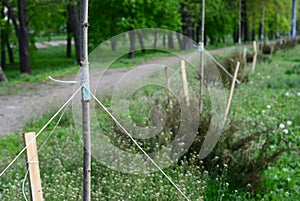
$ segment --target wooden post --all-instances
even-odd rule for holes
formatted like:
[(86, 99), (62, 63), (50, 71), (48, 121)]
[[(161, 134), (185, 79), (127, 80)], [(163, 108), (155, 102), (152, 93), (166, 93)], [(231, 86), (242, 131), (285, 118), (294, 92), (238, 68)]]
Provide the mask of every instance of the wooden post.
[(183, 84), (184, 94), (187, 106), (191, 105), (190, 104), (189, 95), (188, 88), (188, 84), (186, 74), (185, 61), (183, 60), (181, 60), (181, 66), (182, 76)]
[(88, 51), (87, 45), (88, 35), (88, 25), (89, 27), (88, 18), (88, 0), (81, 0), (80, 15), (80, 62), (81, 78), (82, 94), (81, 92), (82, 98), (82, 118), (83, 140), (84, 155), (83, 164), (83, 201), (91, 201), (91, 147), (90, 124), (90, 101), (91, 97), (90, 93), (89, 74)]
[(35, 136), (35, 132), (28, 132), (30, 133), (25, 133), (23, 134), (24, 142), (25, 147), (27, 147), (26, 152), (26, 157), (27, 167), (29, 174), (29, 180), (31, 199), (33, 201), (43, 201), (43, 197), (42, 190), (40, 175), (39, 165), (37, 147)]
[(168, 100), (170, 108), (173, 108), (172, 97), (171, 89), (170, 84), (169, 76), (168, 74), (168, 70), (167, 66), (164, 67), (165, 71), (165, 75), (166, 79), (167, 90)]
[(254, 73), (256, 65), (258, 53), (257, 48), (256, 41), (253, 41), (253, 45), (254, 53), (252, 67), (252, 75)]
[(233, 93), (235, 86), (236, 79), (237, 77), (240, 64), (240, 62), (237, 62), (237, 64), (234, 75), (232, 82), (229, 96), (227, 104), (224, 118), (224, 122), (226, 121), (228, 113), (229, 113), (229, 109), (231, 104)]

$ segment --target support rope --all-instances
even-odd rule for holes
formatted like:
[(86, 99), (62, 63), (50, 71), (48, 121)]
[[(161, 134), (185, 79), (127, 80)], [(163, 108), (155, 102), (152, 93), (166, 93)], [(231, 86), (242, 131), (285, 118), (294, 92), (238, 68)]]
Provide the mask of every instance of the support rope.
[[(37, 154), (41, 151), (44, 146), (48, 141), (51, 137), (59, 124), (66, 111), (66, 109), (69, 105), (70, 101), (64, 108), (64, 109), (56, 124), (48, 136), (44, 141), (40, 147), (39, 148), (37, 152)], [(28, 200), (25, 193), (25, 184), (27, 176), (29, 172), (29, 170), (27, 170), (24, 176), (24, 178), (22, 184), (22, 190), (23, 198), (27, 201), (28, 201)], [(31, 161), (31, 159), (26, 163), (39, 162), (37, 161)], [(36, 156), (35, 154), (32, 158), (36, 157)]]
[(136, 141), (131, 135), (121, 124), (108, 110), (101, 102), (90, 90), (86, 88), (90, 93), (91, 95), (96, 101), (103, 109), (115, 122), (126, 134), (132, 141), (140, 150), (151, 162), (167, 179), (180, 193), (185, 199), (189, 201), (190, 200), (183, 192), (172, 180), (159, 166), (143, 149)]
[(81, 87), (77, 89), (73, 94), (62, 106), (50, 119), (42, 128), (30, 142), (27, 146), (22, 149), (19, 153), (7, 166), (0, 174), (0, 177), (3, 176), (3, 175), (14, 163), (21, 155), (32, 143), (45, 129), (53, 120), (71, 101), (75, 96), (82, 88), (83, 87)]
[[(226, 68), (221, 65), (209, 52), (205, 50), (204, 52), (219, 66), (225, 73), (233, 79), (233, 77), (226, 69)], [(241, 82), (237, 79), (236, 80), (236, 81), (239, 85)]]

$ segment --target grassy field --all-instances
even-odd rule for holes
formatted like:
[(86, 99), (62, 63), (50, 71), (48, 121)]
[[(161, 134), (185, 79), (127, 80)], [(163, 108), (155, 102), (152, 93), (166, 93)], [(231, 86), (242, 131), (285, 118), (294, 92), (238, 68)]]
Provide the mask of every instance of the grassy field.
[[(292, 151), (285, 152), (275, 161), (268, 166), (260, 170), (263, 180), (254, 194), (250, 184), (244, 188), (231, 177), (230, 172), (232, 167), (229, 162), (215, 168), (217, 173), (213, 174), (202, 165), (201, 161), (195, 164), (191, 158), (186, 158), (164, 170), (191, 200), (297, 200), (300, 196), (300, 159), (299, 155), (300, 137), (300, 64), (299, 56), (300, 46), (288, 51), (279, 51), (264, 63), (259, 63), (254, 74), (249, 74), (249, 80), (236, 88), (228, 123), (225, 130), (231, 122), (236, 128), (234, 133), (237, 139), (256, 133), (266, 134), (244, 151), (253, 151), (252, 158), (258, 157), (262, 148), (260, 144), (269, 140), (268, 149), (271, 152), (282, 146), (290, 147)], [(38, 139), (39, 146), (51, 135), (49, 139), (39, 152), (39, 156), (44, 197), (47, 200), (80, 200), (82, 189), (81, 181), (82, 173), (82, 154), (81, 131), (74, 126), (71, 110), (67, 110), (56, 129), (53, 133), (58, 119), (51, 123), (44, 133)], [(99, 162), (96, 157), (92, 160), (92, 200), (185, 200), (160, 172), (151, 173), (144, 175), (137, 175), (127, 174), (112, 170)], [(22, 182), (25, 172), (24, 154), (0, 180), (0, 200), (22, 200)], [(4, 136), (0, 138), (0, 170), (2, 170), (23, 147), (22, 136), (18, 133), (13, 135)], [(145, 103), (137, 98), (132, 104), (138, 107), (131, 107), (132, 119), (138, 123), (147, 125), (148, 118), (143, 118)], [(40, 119), (33, 120), (25, 130), (38, 131), (52, 115), (52, 112)], [(104, 129), (114, 132), (112, 121), (102, 114), (101, 118), (106, 121), (100, 123)], [(30, 81), (42, 81), (47, 74), (39, 73), (37, 77)], [(75, 71), (75, 66), (69, 70), (62, 70), (63, 74)], [(149, 97), (153, 96), (153, 88), (145, 92)], [(26, 180), (25, 190), (28, 197), (28, 184)], [(63, 53), (62, 48), (51, 51)], [(67, 65), (72, 66), (72, 59)], [(109, 99), (105, 104), (109, 106)], [(13, 79), (12, 75), (7, 76)]]

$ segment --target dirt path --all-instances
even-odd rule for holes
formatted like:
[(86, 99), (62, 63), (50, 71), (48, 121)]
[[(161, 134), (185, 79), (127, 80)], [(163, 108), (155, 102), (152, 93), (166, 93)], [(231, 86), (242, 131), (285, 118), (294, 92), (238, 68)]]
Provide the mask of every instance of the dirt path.
[[(18, 92), (13, 95), (0, 96), (0, 136), (11, 133), (22, 132), (25, 125), (32, 119), (37, 119), (50, 110), (63, 104), (71, 95), (74, 89), (74, 85), (59, 84), (49, 80), (47, 83), (33, 83), (25, 84), (22, 92)], [(100, 78), (101, 80), (101, 88), (97, 88), (97, 92), (105, 93), (111, 90), (124, 75), (129, 71), (135, 68), (119, 68), (117, 69), (108, 69), (102, 77), (103, 70), (92, 70), (90, 73), (91, 89), (94, 90)], [(155, 64), (168, 65), (179, 64), (180, 58), (173, 56), (175, 57), (167, 57), (150, 60), (147, 64)], [(138, 70), (135, 78), (130, 81), (134, 82), (150, 75), (154, 72), (150, 70)], [(73, 75), (66, 78), (68, 80), (74, 80), (77, 75)], [(186, 54), (183, 59), (187, 59), (193, 54)], [(224, 51), (224, 49), (220, 49), (212, 52), (214, 53)]]
[[(71, 96), (74, 89), (74, 85), (63, 84), (59, 84), (50, 80), (45, 83), (30, 83), (26, 84), (22, 88), (22, 92), (12, 95), (0, 96), (0, 136), (11, 133), (22, 132), (25, 125), (32, 119), (37, 119), (50, 110), (61, 105)], [(90, 75), (91, 89), (95, 89), (98, 82), (101, 81), (101, 87), (97, 86), (97, 92), (101, 89), (101, 93), (105, 93), (112, 89), (123, 76), (129, 71), (135, 68), (117, 68), (115, 69), (107, 69), (103, 75), (104, 70), (91, 70)], [(178, 62), (180, 58), (174, 57), (166, 57), (147, 62), (147, 63), (160, 64), (172, 64)], [(154, 72), (150, 70), (139, 70), (134, 73), (137, 75), (131, 82), (138, 80), (150, 75)], [(76, 75), (66, 77), (65, 80), (76, 80)]]

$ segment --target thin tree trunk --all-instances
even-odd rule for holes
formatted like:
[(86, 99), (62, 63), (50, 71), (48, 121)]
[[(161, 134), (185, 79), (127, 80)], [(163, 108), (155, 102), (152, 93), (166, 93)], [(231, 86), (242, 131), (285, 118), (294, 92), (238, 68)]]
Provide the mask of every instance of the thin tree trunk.
[(253, 14), (253, 18), (252, 31), (252, 40), (255, 41), (256, 39), (256, 13), (254, 10)]
[(131, 31), (128, 32), (130, 43), (130, 48), (128, 56), (128, 58), (134, 58), (135, 54), (134, 55), (135, 47), (135, 41), (136, 39), (135, 32), (132, 28)]
[(156, 34), (154, 36), (154, 40), (153, 49), (156, 50), (157, 48), (157, 39), (158, 41), (157, 37), (158, 38), (157, 36), (158, 34), (156, 30), (154, 34)]
[(200, 56), (200, 80), (199, 103), (199, 108), (200, 114), (203, 112), (204, 108), (203, 102), (204, 90), (204, 54), (204, 49), (205, 31), (205, 0), (202, 0), (202, 16), (201, 31)]
[[(19, 37), (19, 30), (18, 25), (15, 18), (14, 17), (13, 13), (7, 2), (7, 0), (2, 0), (2, 3), (7, 9), (8, 18), (6, 24), (7, 29), (10, 25), (10, 21), (12, 21), (12, 23), (14, 26), (15, 32), (18, 39)], [(6, 31), (7, 36), (6, 45), (8, 52), (9, 61), (12, 65), (13, 64), (15, 63), (12, 49), (9, 42), (9, 36), (7, 32)]]
[(242, 26), (241, 17), (242, 7), (241, 9), (242, 5), (242, 0), (240, 0), (239, 3), (239, 23), (238, 38), (238, 43), (241, 44), (242, 40), (241, 36), (242, 38)]
[(173, 33), (171, 32), (169, 32), (168, 37), (168, 48), (170, 49), (174, 49), (173, 35)]
[(244, 40), (245, 42), (250, 41), (249, 23), (247, 12), (247, 7), (246, 0), (242, 0), (242, 14), (243, 26), (244, 36)]
[(140, 44), (142, 53), (145, 53), (146, 51), (143, 41), (143, 40), (142, 36), (140, 32), (137, 32), (138, 39)]
[(181, 39), (181, 35), (178, 33), (176, 33), (176, 35), (180, 49), (183, 50), (184, 50), (184, 45), (183, 42), (184, 44), (182, 37)]
[(111, 46), (111, 50), (114, 51), (116, 51), (116, 47), (117, 41), (114, 39), (110, 39)]
[[(82, 99), (82, 116), (83, 146), (84, 151), (83, 152), (83, 158), (84, 156), (83, 163), (83, 201), (91, 201), (91, 144), (90, 121), (90, 102), (91, 96), (89, 91), (90, 87), (89, 80), (89, 73), (88, 50), (88, 25), (89, 27), (88, 20), (88, 0), (81, 0), (80, 15), (80, 25), (77, 17), (78, 22), (77, 26), (79, 31), (80, 37), (80, 41), (79, 46), (80, 50), (80, 60), (81, 78), (81, 82), (83, 86), (81, 91)], [(75, 21), (75, 16), (74, 19)]]
[(260, 25), (260, 41), (263, 42), (264, 40), (264, 25), (265, 11), (265, 5), (263, 5), (262, 10), (261, 27)]
[(291, 38), (294, 39), (296, 38), (296, 10), (297, 12), (296, 7), (296, 0), (293, 0), (292, 5), (292, 27), (291, 34)]
[(10, 64), (14, 64), (15, 62), (14, 61), (14, 57), (12, 47), (11, 47), (9, 42), (9, 38), (7, 38), (6, 44), (8, 52), (9, 60)]
[(8, 81), (6, 76), (5, 75), (4, 71), (2, 69), (0, 65), (0, 82), (7, 82)]
[[(6, 50), (5, 52), (6, 42), (7, 32), (6, 27), (2, 27), (1, 30), (1, 65), (5, 70), (6, 66)], [(1, 11), (1, 19), (4, 19), (5, 17), (4, 8), (2, 8)]]
[(78, 9), (77, 5), (73, 5), (69, 4), (67, 7), (69, 19), (70, 24), (72, 31), (74, 35), (75, 48), (76, 54), (76, 58), (78, 65), (80, 62), (80, 25), (79, 20)]
[(18, 0), (18, 4), (19, 22), (19, 38), (18, 36), (19, 42), (19, 49), (20, 61), (20, 65), (21, 73), (24, 73), (31, 74), (30, 60), (29, 55), (29, 48), (28, 29), (28, 19), (26, 5), (26, 0)]
[(66, 52), (66, 56), (67, 58), (71, 58), (72, 54), (72, 38), (71, 34), (72, 36), (72, 31), (70, 23), (70, 20), (68, 20), (67, 25), (67, 39)]

